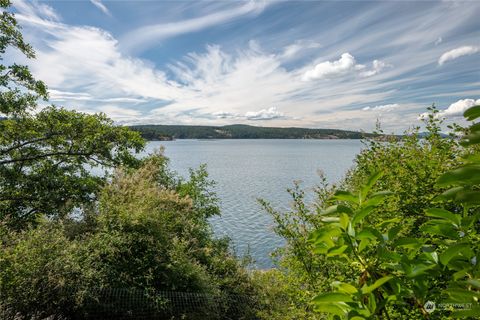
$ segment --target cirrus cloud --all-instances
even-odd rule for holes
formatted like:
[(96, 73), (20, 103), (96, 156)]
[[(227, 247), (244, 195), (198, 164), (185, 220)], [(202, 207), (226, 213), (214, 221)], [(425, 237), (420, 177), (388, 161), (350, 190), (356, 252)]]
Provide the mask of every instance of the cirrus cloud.
[(470, 55), (477, 53), (480, 51), (480, 47), (470, 46), (464, 46), (457, 48), (444, 53), (440, 57), (438, 61), (438, 65), (442, 65), (446, 62), (457, 59), (458, 58), (463, 56)]

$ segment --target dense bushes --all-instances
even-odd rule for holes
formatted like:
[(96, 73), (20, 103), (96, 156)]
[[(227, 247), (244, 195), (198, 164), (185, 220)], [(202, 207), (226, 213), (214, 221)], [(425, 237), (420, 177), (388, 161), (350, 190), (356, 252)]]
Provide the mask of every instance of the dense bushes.
[[(317, 295), (313, 300), (316, 310), (333, 316), (351, 319), (362, 319), (400, 317), (408, 313), (407, 318), (480, 317), (480, 270), (477, 263), (477, 257), (480, 252), (479, 222), (480, 218), (480, 178), (479, 153), (464, 154), (462, 164), (440, 175), (435, 182), (436, 186), (450, 188), (431, 200), (424, 212), (427, 220), (415, 231), (416, 237), (412, 237), (413, 232), (401, 224), (402, 216), (387, 220), (377, 210), (385, 200), (393, 194), (387, 191), (371, 192), (372, 188), (381, 177), (381, 173), (373, 174), (357, 192), (336, 191), (332, 199), (333, 205), (320, 213), (322, 224), (310, 236), (314, 252), (330, 260), (343, 261), (356, 271), (353, 278), (338, 278), (332, 284), (333, 291)], [(472, 125), (461, 141), (462, 146), (480, 145), (479, 125)], [(480, 117), (480, 105), (466, 111), (465, 116), (472, 120)], [(450, 201), (458, 206), (452, 210), (445, 209)], [(379, 215), (380, 219), (367, 219), (373, 215)], [(435, 303), (440, 309), (435, 312)]]
[[(165, 158), (159, 154), (147, 158), (139, 169), (120, 169), (100, 193), (98, 207), (88, 213), (88, 219), (80, 219), (73, 217), (69, 219), (39, 221), (36, 227), (17, 232), (3, 229), (1, 246), (0, 269), (0, 307), (3, 317), (21, 315), (26, 319), (34, 316), (61, 315), (69, 317), (82, 315), (90, 302), (98, 298), (99, 290), (120, 288), (141, 290), (145, 295), (153, 296), (162, 291), (195, 292), (206, 294), (219, 301), (226, 301), (219, 313), (210, 317), (226, 315), (233, 318), (248, 317), (254, 304), (244, 298), (254, 298), (255, 291), (245, 270), (228, 249), (228, 241), (224, 239), (214, 239), (207, 218), (218, 211), (215, 200), (210, 193), (208, 180), (204, 168), (191, 172), (190, 180), (179, 179), (168, 171)], [(126, 312), (119, 307), (118, 313)]]
[[(437, 179), (446, 172), (464, 162), (463, 155), (472, 151), (459, 145), (453, 136), (445, 138), (440, 133), (441, 120), (437, 115), (436, 108), (431, 108), (431, 115), (424, 119), (427, 131), (424, 138), (420, 138), (419, 128), (414, 128), (401, 139), (391, 139), (387, 141), (366, 140), (366, 148), (356, 157), (356, 164), (339, 186), (328, 185), (324, 179), (316, 191), (316, 199), (313, 204), (306, 203), (304, 191), (297, 185), (290, 190), (293, 200), (292, 210), (287, 212), (277, 212), (266, 201), (261, 202), (275, 220), (275, 232), (287, 240), (285, 248), (279, 250), (276, 254), (282, 277), (277, 277), (275, 281), (280, 281), (290, 289), (278, 296), (283, 299), (286, 292), (289, 297), (289, 304), (306, 311), (306, 318), (314, 319), (324, 317), (312, 309), (313, 292), (327, 292), (332, 291), (333, 280), (344, 282), (358, 281), (358, 262), (331, 258), (336, 255), (332, 252), (323, 252), (319, 245), (325, 245), (326, 239), (319, 235), (312, 240), (312, 232), (325, 227), (324, 216), (333, 216), (336, 220), (342, 213), (351, 218), (356, 209), (352, 207), (338, 211), (331, 206), (337, 204), (345, 205), (344, 200), (334, 196), (340, 190), (345, 190), (344, 194), (358, 194), (364, 187), (367, 180), (378, 172), (383, 173), (375, 177), (376, 183), (370, 186), (372, 194), (388, 189), (392, 194), (375, 204), (365, 216), (365, 223), (371, 226), (391, 227), (390, 234), (402, 238), (415, 238), (422, 234), (420, 228), (428, 219), (424, 210), (433, 206), (434, 199), (449, 187), (437, 184)], [(414, 318), (420, 314), (409, 304), (392, 311), (396, 317), (404, 314), (406, 318)], [(375, 255), (374, 245), (368, 239), (361, 243), (368, 259), (374, 259)], [(442, 205), (447, 209), (459, 212), (461, 205), (452, 201), (447, 201)], [(438, 291), (445, 282), (440, 275), (438, 281), (429, 289)], [(330, 250), (347, 250), (346, 243)], [(338, 237), (338, 232), (333, 237)]]

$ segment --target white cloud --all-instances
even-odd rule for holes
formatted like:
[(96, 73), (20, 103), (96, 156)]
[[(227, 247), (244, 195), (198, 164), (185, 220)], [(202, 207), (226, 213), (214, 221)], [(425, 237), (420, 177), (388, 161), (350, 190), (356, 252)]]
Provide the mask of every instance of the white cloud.
[(121, 39), (122, 49), (129, 51), (136, 51), (148, 48), (167, 38), (186, 33), (198, 31), (215, 25), (239, 18), (247, 15), (260, 13), (268, 3), (264, 2), (249, 1), (241, 6), (226, 10), (216, 12), (196, 18), (175, 22), (151, 25), (141, 27), (130, 32)]
[(436, 46), (442, 43), (443, 42), (443, 38), (442, 37), (438, 37), (434, 44), (436, 45), (434, 46)]
[(320, 43), (314, 41), (304, 40), (297, 40), (292, 44), (285, 47), (281, 55), (279, 56), (284, 59), (288, 59), (295, 58), (300, 51), (307, 49), (312, 49), (321, 47)]
[(80, 92), (72, 92), (62, 91), (53, 89), (49, 89), (49, 95), (50, 101), (56, 102), (69, 101), (90, 101), (95, 102), (118, 103), (143, 103), (149, 101), (145, 99), (134, 98), (130, 97), (121, 97), (101, 98), (97, 98), (88, 93)]
[(250, 111), (245, 113), (245, 117), (249, 120), (269, 120), (281, 118), (286, 117), (283, 113), (278, 111), (276, 107), (271, 107), (267, 109), (263, 109), (259, 111)]
[(120, 120), (129, 119), (141, 116), (142, 113), (140, 111), (133, 109), (125, 108), (121, 108), (115, 105), (106, 105), (99, 108), (100, 111), (106, 113), (110, 117), (115, 120)]
[(332, 62), (328, 61), (322, 62), (316, 65), (313, 69), (306, 71), (302, 79), (306, 81), (324, 78), (334, 77), (339, 75), (343, 75), (352, 71), (355, 69), (356, 63), (355, 58), (351, 54), (347, 53), (343, 53), (340, 59)]
[(100, 1), (102, 0), (90, 0), (91, 3), (99, 9), (105, 14), (109, 16), (111, 16), (111, 14), (107, 7)]
[(467, 109), (476, 105), (480, 105), (480, 99), (476, 100), (472, 99), (461, 99), (452, 104), (446, 109), (440, 112), (439, 111), (439, 116), (453, 117), (458, 116), (462, 116), (463, 114)]
[(470, 46), (463, 46), (449, 51), (442, 54), (438, 61), (439, 66), (444, 64), (444, 63), (458, 58), (463, 56), (470, 55), (477, 53), (480, 51), (480, 47)]
[(378, 74), (386, 68), (391, 67), (393, 66), (382, 61), (378, 60), (374, 60), (372, 63), (372, 69), (360, 72), (360, 76), (363, 77), (370, 77)]
[(42, 19), (53, 21), (59, 21), (60, 19), (59, 15), (55, 11), (52, 7), (34, 0), (30, 2), (22, 0), (14, 0), (14, 6), (21, 14), (21, 16), (29, 16), (33, 17), (38, 16), (42, 17)]
[[(338, 38), (339, 34), (369, 23), (371, 17), (382, 15), (384, 7), (371, 9), (354, 18), (333, 24), (331, 29), (317, 30), (308, 33), (292, 30), (278, 38), (278, 33), (267, 41), (258, 36), (244, 48), (239, 47), (249, 40), (244, 37), (226, 40), (224, 46), (214, 45), (195, 49), (192, 53), (169, 60), (171, 66), (161, 67), (122, 51), (121, 42), (102, 29), (79, 25), (67, 25), (47, 4), (38, 9), (33, 2), (18, 2), (23, 6), (18, 15), (28, 41), (33, 42), (38, 59), (30, 63), (35, 76), (47, 82), (52, 93), (52, 99), (88, 112), (105, 111), (121, 123), (159, 123), (208, 124), (212, 125), (255, 122), (260, 125), (322, 127), (371, 130), (375, 121), (373, 113), (358, 109), (358, 105), (371, 107), (366, 110), (387, 111), (378, 101), (395, 101), (400, 95), (403, 101), (411, 100), (411, 105), (403, 104), (393, 112), (385, 112), (384, 127), (404, 128), (412, 124), (423, 105), (414, 103), (418, 97), (431, 98), (431, 102), (444, 102), (449, 96), (477, 96), (473, 82), (464, 86), (455, 81), (449, 88), (448, 96), (435, 97), (435, 88), (424, 86), (432, 79), (438, 80), (438, 68), (431, 68), (431, 61), (440, 56), (442, 49), (424, 41), (460, 28), (464, 17), (474, 19), (470, 9), (447, 14), (438, 7), (432, 16), (424, 11), (416, 13), (406, 23), (382, 22), (381, 27), (356, 34), (354, 38)], [(208, 13), (201, 17), (159, 25), (168, 27), (165, 32), (152, 34), (152, 42), (215, 25), (203, 19), (216, 13)], [(346, 53), (340, 57), (305, 65), (300, 58), (317, 51), (324, 57), (333, 57), (339, 52), (353, 52), (370, 57), (379, 54), (396, 67), (384, 72), (390, 65), (381, 60), (356, 61), (353, 55)], [(230, 18), (227, 13), (248, 6), (236, 4), (231, 10), (217, 10), (224, 5), (207, 6), (204, 12), (215, 8), (217, 13), (226, 14), (224, 22), (256, 14), (256, 8)], [(329, 82), (301, 81), (309, 71), (315, 76), (327, 77)], [(456, 18), (449, 24), (437, 23), (451, 16)], [(292, 44), (286, 46), (284, 41), (290, 39)], [(467, 67), (459, 66), (458, 74)], [(176, 24), (181, 28), (174, 31)], [(320, 70), (313, 72), (318, 65)], [(321, 41), (321, 48), (316, 41)]]
[(363, 110), (366, 111), (390, 111), (396, 109), (401, 105), (397, 104), (387, 104), (385, 105), (380, 105), (372, 107), (368, 106), (361, 109)]
[(377, 74), (390, 65), (380, 60), (374, 60), (372, 63), (372, 69), (367, 69), (366, 65), (358, 64), (357, 63), (354, 56), (349, 53), (343, 53), (339, 59), (334, 61), (327, 61), (316, 64), (313, 69), (307, 70), (303, 75), (302, 80), (307, 81), (325, 78), (333, 78), (349, 74), (354, 74), (358, 73), (361, 77), (369, 77)]

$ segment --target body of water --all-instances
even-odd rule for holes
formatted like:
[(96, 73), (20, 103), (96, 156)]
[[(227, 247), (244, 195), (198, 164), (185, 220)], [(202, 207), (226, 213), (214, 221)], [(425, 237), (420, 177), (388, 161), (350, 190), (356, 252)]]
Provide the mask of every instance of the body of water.
[(311, 190), (319, 181), (317, 170), (322, 170), (330, 182), (337, 182), (343, 177), (348, 169), (352, 167), (355, 156), (362, 148), (360, 140), (256, 140), (185, 140), (149, 142), (146, 151), (150, 152), (164, 145), (166, 156), (171, 159), (170, 167), (182, 176), (188, 176), (188, 168), (195, 168), (205, 162), (210, 176), (216, 183), (216, 191), (221, 201), (222, 215), (211, 220), (215, 233), (219, 235), (226, 235), (231, 238), (236, 252), (240, 255), (248, 251), (255, 261), (255, 266), (259, 268), (271, 268), (272, 264), (269, 254), (277, 248), (283, 245), (283, 241), (272, 232), (273, 225), (271, 217), (263, 211), (256, 199), (261, 198), (270, 201), (275, 208), (287, 208), (292, 201), (286, 190), (293, 185), (293, 181), (300, 180), (305, 188)]

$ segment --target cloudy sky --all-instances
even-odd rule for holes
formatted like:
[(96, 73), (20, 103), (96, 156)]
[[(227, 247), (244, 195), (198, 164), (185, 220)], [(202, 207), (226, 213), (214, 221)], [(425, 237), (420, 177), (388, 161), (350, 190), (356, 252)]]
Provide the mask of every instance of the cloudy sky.
[(85, 112), (104, 112), (120, 123), (191, 124), (220, 125), (238, 123), (265, 126), (285, 126), (373, 130), (377, 118), (388, 131), (398, 132), (418, 122), (417, 117), (434, 102), (451, 122), (458, 120), (460, 114), (480, 97), (480, 1), (400, 1), (396, 2), (338, 1), (271, 2), (253, 1), (244, 2), (230, 1), (203, 2), (197, 1), (32, 1), (14, 0), (14, 10), (27, 40), (33, 45), (37, 53), (37, 60), (27, 62), (16, 52), (9, 52), (7, 58), (28, 63), (37, 77), (48, 84), (52, 103)]

